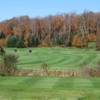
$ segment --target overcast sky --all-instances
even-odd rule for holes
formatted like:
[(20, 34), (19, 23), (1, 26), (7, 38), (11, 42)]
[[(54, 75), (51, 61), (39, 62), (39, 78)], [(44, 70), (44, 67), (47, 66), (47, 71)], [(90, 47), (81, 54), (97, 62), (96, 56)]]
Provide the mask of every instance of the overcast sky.
[(27, 15), (31, 17), (44, 16), (59, 14), (63, 13), (67, 13), (72, 12), (81, 13), (85, 11), (85, 10), (90, 11), (99, 12), (100, 10), (100, 0), (0, 0), (0, 21), (7, 19), (9, 19), (13, 17), (20, 16), (22, 16)]

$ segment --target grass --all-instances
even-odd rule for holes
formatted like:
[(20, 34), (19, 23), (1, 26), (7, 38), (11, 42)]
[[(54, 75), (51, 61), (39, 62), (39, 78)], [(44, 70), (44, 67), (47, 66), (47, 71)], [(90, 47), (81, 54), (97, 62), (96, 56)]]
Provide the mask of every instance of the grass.
[[(32, 53), (29, 53), (29, 49), (18, 49), (18, 52), (16, 53), (19, 57), (19, 61), (18, 66), (20, 68), (26, 69), (24, 68), (33, 69), (40, 69), (41, 65), (45, 63), (48, 64), (49, 69), (57, 69), (61, 70), (68, 69), (79, 69), (81, 66), (86, 64), (87, 65), (93, 67), (95, 67), (98, 61), (100, 61), (100, 52), (95, 50), (96, 49), (84, 49), (68, 48), (61, 48), (55, 47), (57, 48), (32, 48)], [(5, 49), (9, 52), (13, 52), (14, 54), (14, 49)]]
[[(100, 78), (95, 77), (93, 78), (84, 78), (80, 77), (76, 78), (71, 77), (69, 78), (47, 77), (22, 77), (9, 76), (5, 77), (0, 77), (0, 100), (100, 100)], [(83, 65), (88, 65), (92, 67), (95, 67), (98, 61), (100, 61), (100, 52), (95, 50), (96, 49), (86, 49), (66, 48), (61, 48), (55, 47), (57, 48), (32, 48), (32, 53), (29, 53), (29, 49), (18, 49), (18, 52), (15, 54), (19, 56), (19, 60), (18, 67), (24, 69), (40, 69), (41, 65), (44, 63), (48, 64), (49, 69), (57, 69), (61, 70), (68, 69), (78, 69)], [(6, 51), (10, 53), (15, 53), (13, 48), (6, 48)]]
[(0, 77), (0, 97), (3, 98), (5, 99), (3, 100), (100, 100), (100, 78), (92, 78), (88, 79), (76, 78), (66, 78), (48, 77)]

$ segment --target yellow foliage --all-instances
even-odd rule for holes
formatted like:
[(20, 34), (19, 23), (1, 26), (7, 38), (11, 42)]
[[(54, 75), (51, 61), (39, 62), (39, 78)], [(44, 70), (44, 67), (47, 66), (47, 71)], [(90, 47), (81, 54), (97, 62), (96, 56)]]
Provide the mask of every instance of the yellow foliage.
[(4, 39), (0, 39), (0, 46), (2, 47), (6, 45), (6, 40)]
[(79, 35), (75, 35), (72, 42), (72, 45), (76, 47), (83, 47), (87, 46), (87, 42), (88, 44), (87, 40), (86, 36), (83, 40), (82, 37)]

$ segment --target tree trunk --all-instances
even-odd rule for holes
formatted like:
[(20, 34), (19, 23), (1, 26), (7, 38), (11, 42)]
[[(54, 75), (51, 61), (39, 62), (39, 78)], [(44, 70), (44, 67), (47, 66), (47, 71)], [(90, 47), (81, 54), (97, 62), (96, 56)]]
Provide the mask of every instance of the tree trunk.
[(100, 50), (100, 17), (97, 21), (97, 32), (96, 37), (97, 35), (96, 42), (96, 46), (97, 50)]

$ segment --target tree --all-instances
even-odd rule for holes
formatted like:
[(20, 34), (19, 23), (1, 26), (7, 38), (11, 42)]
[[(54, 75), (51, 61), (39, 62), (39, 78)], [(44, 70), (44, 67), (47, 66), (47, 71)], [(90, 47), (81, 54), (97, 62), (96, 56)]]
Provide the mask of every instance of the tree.
[(19, 48), (24, 48), (25, 46), (24, 41), (24, 37), (23, 36), (19, 36), (18, 39), (17, 44), (16, 42), (16, 47)]
[(82, 15), (81, 17), (80, 15), (80, 20), (78, 32), (77, 34), (80, 34), (77, 36), (79, 36), (82, 42), (80, 42), (81, 44), (80, 44), (82, 47), (82, 44), (83, 44), (83, 47), (86, 46), (88, 46), (88, 41), (87, 37), (88, 35), (88, 31), (86, 25), (86, 21), (84, 15)]
[[(0, 37), (4, 37), (5, 34), (5, 38), (3, 38), (3, 41), (0, 39), (0, 45), (3, 46), (4, 46), (3, 42), (5, 43), (4, 40), (7, 40), (9, 36), (16, 35), (14, 36), (18, 37), (17, 46), (20, 47), (27, 47), (25, 48), (32, 46), (51, 46), (56, 45), (60, 46), (62, 45), (66, 47), (68, 46), (72, 46), (72, 42), (74, 37), (78, 37), (82, 40), (80, 41), (86, 42), (87, 39), (87, 42), (90, 41), (90, 36), (92, 36), (91, 37), (96, 35), (96, 33), (99, 33), (99, 28), (100, 26), (96, 23), (99, 23), (98, 20), (100, 16), (100, 13), (96, 13), (89, 11), (85, 11), (84, 13), (80, 14), (73, 13), (57, 15), (53, 16), (49, 16), (42, 18), (43, 17), (30, 18), (27, 16), (22, 16), (10, 19), (11, 20), (5, 20), (7, 21), (0, 22), (0, 28), (1, 34), (0, 32)], [(94, 35), (89, 35), (91, 34), (95, 34)], [(85, 43), (81, 43), (83, 44)]]
[(1, 39), (5, 38), (5, 34), (1, 31), (0, 32), (0, 39)]
[(17, 41), (18, 40), (16, 36), (15, 35), (11, 35), (13, 36), (9, 36), (7, 39), (7, 42), (6, 43), (7, 47), (16, 47)]
[(100, 50), (100, 15), (97, 19), (97, 35), (96, 44), (97, 50)]
[(68, 30), (67, 34), (68, 36), (67, 41), (67, 45), (71, 45), (71, 27), (72, 29), (71, 24), (71, 15), (68, 15), (68, 23), (67, 21), (68, 25)]
[(4, 47), (6, 43), (5, 40), (5, 35), (1, 30), (0, 33), (0, 44), (1, 48), (3, 45)]

